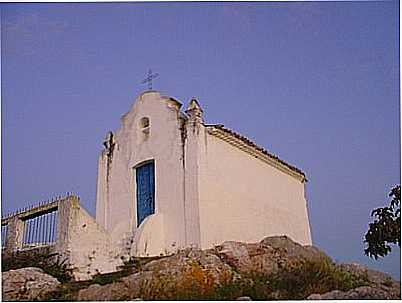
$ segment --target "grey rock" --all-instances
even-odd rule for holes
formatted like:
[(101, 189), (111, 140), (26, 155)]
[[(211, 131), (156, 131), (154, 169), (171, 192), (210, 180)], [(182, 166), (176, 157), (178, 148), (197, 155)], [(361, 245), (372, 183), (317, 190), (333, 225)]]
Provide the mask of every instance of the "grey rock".
[(79, 291), (78, 296), (78, 300), (87, 301), (94, 301), (105, 300), (109, 301), (122, 300), (132, 300), (140, 297), (151, 298), (168, 293), (173, 293), (188, 280), (198, 276), (202, 278), (195, 283), (207, 283), (208, 278), (214, 286), (234, 279), (236, 275), (230, 266), (222, 262), (219, 257), (215, 255), (209, 250), (203, 251), (196, 249), (186, 249), (172, 256), (152, 261), (145, 265), (140, 272), (129, 275), (120, 279), (116, 282), (102, 286), (96, 284)]
[(279, 254), (273, 248), (263, 246), (258, 243), (245, 243), (233, 241), (227, 241), (214, 248), (218, 256), (226, 263), (233, 267), (238, 272), (241, 274), (247, 274), (253, 272), (262, 272), (269, 274), (278, 271)]
[(109, 284), (104, 285), (94, 284), (90, 285), (88, 288), (80, 290), (78, 293), (77, 301), (104, 301), (123, 300), (127, 300), (130, 294), (129, 290), (124, 283), (120, 282), (117, 282)]
[(395, 280), (389, 275), (382, 272), (376, 271), (357, 263), (344, 263), (339, 265), (341, 268), (352, 274), (356, 276), (360, 276), (365, 277), (372, 283), (379, 284), (383, 284), (391, 286), (395, 286), (400, 284), (399, 282)]
[(357, 277), (361, 277), (367, 280), (371, 286), (375, 288), (383, 291), (387, 293), (387, 296), (394, 298), (401, 298), (401, 286), (400, 282), (393, 279), (390, 275), (374, 270), (362, 265), (355, 263), (348, 264), (344, 263), (339, 265), (339, 267)]
[(292, 239), (285, 235), (281, 236), (265, 237), (260, 243), (261, 245), (272, 247), (272, 248), (282, 250), (285, 254), (287, 258), (302, 258), (308, 260), (322, 260), (331, 261), (331, 258), (324, 253), (315, 246), (305, 245), (304, 246), (298, 243), (293, 241)]
[(394, 297), (385, 291), (380, 289), (368, 286), (363, 286), (345, 292), (343, 291), (335, 290), (328, 292), (324, 294), (313, 294), (306, 298), (309, 300), (353, 300), (374, 299), (378, 300), (391, 299), (398, 299), (400, 298)]
[(236, 297), (236, 301), (252, 301), (252, 299), (250, 297), (246, 296), (242, 296), (237, 298)]
[(181, 277), (184, 272), (191, 270), (197, 267), (210, 275), (217, 284), (225, 282), (229, 279), (232, 279), (236, 274), (230, 266), (222, 261), (212, 250), (204, 250), (188, 248), (172, 256), (150, 262), (143, 267), (143, 271), (157, 271), (159, 275), (168, 275), (171, 277)]
[(322, 296), (319, 294), (312, 294), (306, 298), (309, 300), (322, 300)]
[(43, 272), (42, 268), (28, 267), (20, 269), (7, 271), (2, 273), (2, 297), (4, 301), (28, 301), (39, 300), (49, 292), (54, 291), (59, 286), (60, 282), (55, 278)]
[(227, 241), (215, 247), (216, 253), (227, 263), (236, 269), (239, 273), (264, 273), (264, 275), (269, 275), (277, 272), (279, 268), (288, 267), (295, 264), (301, 260), (323, 260), (332, 261), (327, 255), (315, 247), (311, 246), (303, 246), (295, 242), (286, 236), (275, 236), (265, 238), (259, 243), (245, 243), (233, 241)]

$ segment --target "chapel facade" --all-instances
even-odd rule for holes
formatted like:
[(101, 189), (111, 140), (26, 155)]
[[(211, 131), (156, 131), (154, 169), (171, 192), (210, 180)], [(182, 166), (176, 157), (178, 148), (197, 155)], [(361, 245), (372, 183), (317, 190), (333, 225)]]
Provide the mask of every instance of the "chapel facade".
[(311, 238), (305, 193), (306, 176), (303, 172), (233, 131), (221, 125), (208, 124), (204, 121), (202, 109), (196, 99), (191, 100), (185, 111), (181, 111), (182, 104), (173, 98), (162, 96), (157, 91), (146, 91), (137, 98), (129, 112), (122, 116), (122, 127), (115, 133), (109, 132), (104, 142), (104, 149), (99, 156), (98, 165), (96, 211), (96, 221), (109, 233), (114, 246), (136, 256), (149, 256), (169, 253), (181, 248), (192, 246), (204, 249), (228, 240), (256, 242), (267, 236), (286, 235), (303, 245), (311, 244)]

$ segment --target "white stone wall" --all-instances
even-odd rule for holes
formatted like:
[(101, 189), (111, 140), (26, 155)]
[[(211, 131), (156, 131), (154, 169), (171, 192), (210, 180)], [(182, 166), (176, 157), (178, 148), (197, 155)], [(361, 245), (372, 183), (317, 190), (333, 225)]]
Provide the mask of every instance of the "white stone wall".
[[(7, 255), (24, 252), (32, 252), (57, 253), (57, 257), (72, 269), (75, 280), (84, 280), (89, 279), (94, 275), (98, 273), (104, 273), (116, 271), (119, 265), (123, 265), (120, 255), (120, 250), (117, 250), (112, 244), (110, 234), (101, 226), (81, 207), (77, 196), (69, 195), (53, 202), (47, 203), (25, 211), (19, 212), (8, 218), (2, 219), (2, 224), (8, 224), (5, 252)], [(51, 244), (47, 243), (37, 243), (23, 246), (23, 237), (25, 226), (24, 221), (30, 218), (39, 217), (46, 213), (56, 211), (57, 209), (57, 229), (56, 242)], [(42, 225), (48, 223), (42, 216), (39, 233), (44, 231), (40, 228), (45, 228), (48, 230), (54, 227), (50, 224)]]
[(144, 219), (143, 224), (140, 225), (135, 234), (134, 240), (134, 244), (132, 247), (131, 255), (143, 257), (151, 256), (164, 255), (169, 253), (168, 249), (172, 249), (169, 247), (165, 247), (165, 234), (163, 217), (163, 213), (156, 213), (149, 216)]
[(304, 183), (292, 176), (273, 167), (215, 136), (207, 133), (204, 138), (204, 142), (200, 156), (200, 176), (199, 189), (200, 193), (199, 212), (201, 235), (201, 245), (203, 249), (227, 240), (234, 240), (250, 242), (256, 242), (267, 236), (274, 235), (288, 235), (294, 240), (302, 244), (311, 244), (311, 238), (304, 189)]
[[(109, 231), (116, 246), (121, 246), (128, 238), (136, 236), (137, 229), (136, 218), (136, 192), (135, 167), (147, 160), (154, 160), (155, 166), (155, 213), (164, 215), (163, 228), (165, 235), (159, 239), (164, 239), (165, 243), (160, 243), (162, 252), (169, 248), (185, 247), (184, 220), (184, 177), (182, 132), (181, 134), (180, 104), (176, 101), (166, 97), (162, 97), (156, 92), (146, 92), (139, 96), (134, 103), (130, 111), (122, 117), (122, 126), (116, 133), (114, 137), (116, 144), (113, 153), (109, 170), (107, 168), (107, 158), (104, 151), (100, 158), (98, 168), (98, 187), (96, 220)], [(146, 134), (141, 130), (139, 120), (144, 117), (148, 117), (150, 122), (149, 134)], [(146, 220), (141, 224), (150, 224), (146, 229), (149, 235), (154, 223), (155, 232), (160, 232), (160, 224), (153, 220)], [(108, 181), (105, 179), (109, 173)], [(142, 237), (143, 241), (147, 240)]]
[(112, 245), (111, 238), (108, 232), (93, 219), (79, 204), (78, 198), (74, 197), (70, 197), (60, 202), (59, 207), (58, 236), (56, 250), (62, 258), (67, 260), (72, 266), (75, 280), (86, 280), (99, 273), (104, 273), (116, 271), (118, 266), (123, 264), (119, 256), (119, 251)]
[[(158, 92), (145, 92), (137, 98), (129, 112), (122, 117), (122, 126), (115, 134), (99, 158), (98, 167), (96, 220), (110, 233), (113, 244), (122, 254), (133, 255), (156, 255), (172, 252), (177, 249), (189, 246), (206, 248), (226, 240), (257, 241), (267, 236), (286, 234), (302, 244), (311, 244), (311, 239), (304, 190), (304, 184), (299, 177), (264, 162), (225, 141), (210, 134), (207, 127), (203, 125), (202, 110), (196, 101), (192, 100), (186, 112), (187, 116), (180, 112), (180, 103), (168, 97), (162, 97)], [(138, 165), (152, 159), (155, 164), (155, 215), (148, 217), (137, 229), (135, 169)], [(149, 117), (150, 125), (145, 133), (140, 126), (142, 117)], [(115, 144), (112, 153), (110, 147), (112, 140)]]
[(110, 237), (102, 227), (98, 225), (95, 221), (84, 209), (80, 208), (74, 216), (73, 227), (70, 234), (70, 240), (69, 238), (71, 252), (70, 257), (70, 261), (76, 268), (74, 274), (77, 280), (84, 280), (98, 273), (106, 273), (116, 271), (118, 266), (123, 264), (117, 253), (112, 247)]

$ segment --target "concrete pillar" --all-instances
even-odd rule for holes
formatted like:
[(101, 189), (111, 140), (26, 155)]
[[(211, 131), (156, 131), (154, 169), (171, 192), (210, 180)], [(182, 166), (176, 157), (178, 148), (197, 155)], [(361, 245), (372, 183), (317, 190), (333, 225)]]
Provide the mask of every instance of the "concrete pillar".
[(185, 215), (186, 246), (201, 247), (201, 239), (199, 215), (199, 179), (200, 151), (201, 139), (205, 137), (203, 122), (203, 111), (197, 101), (193, 97), (185, 113), (189, 116), (186, 127), (187, 129), (185, 147)]
[(63, 259), (69, 259), (70, 253), (70, 247), (69, 243), (71, 236), (71, 229), (73, 228), (74, 220), (75, 209), (79, 209), (79, 198), (75, 196), (70, 196), (58, 202), (58, 213), (57, 232), (57, 236), (56, 245), (55, 249)]
[(19, 216), (14, 216), (9, 220), (7, 230), (5, 246), (5, 250), (8, 252), (13, 252), (18, 250), (22, 248), (23, 237), (24, 229), (24, 222), (17, 217)]

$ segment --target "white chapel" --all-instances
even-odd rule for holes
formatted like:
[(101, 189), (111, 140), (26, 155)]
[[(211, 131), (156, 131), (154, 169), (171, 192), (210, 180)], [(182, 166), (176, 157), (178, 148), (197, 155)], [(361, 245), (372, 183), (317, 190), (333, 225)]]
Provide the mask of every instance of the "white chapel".
[(272, 235), (285, 235), (302, 244), (311, 244), (311, 238), (305, 193), (306, 176), (303, 172), (233, 131), (221, 125), (211, 125), (204, 121), (202, 108), (194, 98), (190, 101), (185, 112), (181, 111), (182, 104), (173, 98), (162, 96), (157, 91), (146, 91), (137, 98), (129, 112), (122, 116), (122, 126), (116, 133), (109, 132), (104, 142), (104, 149), (99, 156), (98, 165), (96, 211), (96, 222), (107, 230), (115, 246), (129, 250), (130, 255), (149, 256), (169, 253), (181, 248), (191, 246), (204, 249), (227, 240), (255, 242)]

